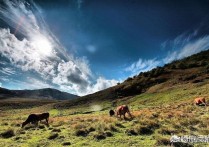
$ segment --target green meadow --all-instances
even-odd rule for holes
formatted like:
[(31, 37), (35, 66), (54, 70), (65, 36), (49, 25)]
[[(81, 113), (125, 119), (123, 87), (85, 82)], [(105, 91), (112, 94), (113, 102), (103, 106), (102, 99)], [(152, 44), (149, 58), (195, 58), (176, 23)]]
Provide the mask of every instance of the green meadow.
[[(199, 107), (194, 105), (193, 101), (195, 97), (208, 95), (209, 84), (205, 81), (204, 83), (179, 85), (170, 86), (169, 88), (161, 84), (152, 87), (145, 93), (131, 97), (121, 99), (116, 105), (126, 104), (129, 106), (134, 119), (125, 119), (127, 120), (109, 116), (108, 111), (113, 108), (111, 101), (98, 102), (61, 109), (55, 107), (56, 102), (35, 106), (35, 101), (33, 108), (20, 108), (12, 109), (9, 107), (3, 107), (0, 112), (0, 146), (12, 146), (27, 147), (50, 146), (54, 147), (65, 146), (118, 146), (126, 147), (131, 146), (170, 146), (170, 137), (174, 134), (179, 136), (188, 135), (209, 135), (209, 120), (208, 107)], [(21, 128), (21, 123), (26, 120), (29, 114), (34, 113), (41, 113), (44, 112), (50, 112), (50, 117), (49, 122), (50, 126), (47, 127), (44, 120), (36, 126), (32, 124), (27, 125), (23, 128)], [(176, 143), (172, 146), (208, 146), (208, 143)], [(14, 103), (16, 104), (20, 102), (17, 98)], [(30, 103), (30, 101), (25, 100), (25, 103)]]

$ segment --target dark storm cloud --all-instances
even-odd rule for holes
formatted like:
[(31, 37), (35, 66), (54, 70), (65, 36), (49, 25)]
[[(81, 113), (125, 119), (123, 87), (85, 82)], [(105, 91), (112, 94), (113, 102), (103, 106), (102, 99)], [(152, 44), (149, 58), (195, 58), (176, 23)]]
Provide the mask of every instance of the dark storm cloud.
[(82, 78), (82, 72), (77, 68), (75, 68), (75, 69), (71, 74), (67, 76), (68, 81), (82, 86), (83, 87), (87, 86), (88, 84), (88, 82)]

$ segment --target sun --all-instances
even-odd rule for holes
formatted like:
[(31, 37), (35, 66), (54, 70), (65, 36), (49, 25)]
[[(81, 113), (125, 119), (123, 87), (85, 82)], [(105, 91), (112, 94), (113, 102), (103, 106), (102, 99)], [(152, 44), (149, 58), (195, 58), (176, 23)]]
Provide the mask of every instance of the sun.
[(50, 42), (46, 37), (42, 36), (38, 36), (34, 38), (32, 42), (32, 44), (37, 52), (41, 55), (46, 56), (50, 56), (52, 53), (52, 46)]

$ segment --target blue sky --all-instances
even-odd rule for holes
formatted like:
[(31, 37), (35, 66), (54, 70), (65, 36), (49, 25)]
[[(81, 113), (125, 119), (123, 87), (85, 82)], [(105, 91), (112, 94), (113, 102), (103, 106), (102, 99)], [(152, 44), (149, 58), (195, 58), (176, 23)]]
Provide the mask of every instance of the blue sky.
[(142, 1), (134, 0), (99, 0), (67, 0), (57, 1), (53, 0), (47, 1), (36, 0), (32, 2), (17, 1), (11, 2), (5, 0), (1, 3), (0, 12), (0, 66), (1, 70), (0, 75), (0, 82), (2, 87), (13, 89), (32, 89), (48, 87), (56, 88), (61, 90), (80, 95), (89, 94), (104, 89), (124, 80), (128, 77), (138, 74), (142, 71), (147, 71), (157, 66), (161, 66), (171, 61), (185, 57), (209, 48), (208, 25), (209, 4), (206, 0), (194, 1), (169, 1), (161, 0), (157, 1), (151, 0)]

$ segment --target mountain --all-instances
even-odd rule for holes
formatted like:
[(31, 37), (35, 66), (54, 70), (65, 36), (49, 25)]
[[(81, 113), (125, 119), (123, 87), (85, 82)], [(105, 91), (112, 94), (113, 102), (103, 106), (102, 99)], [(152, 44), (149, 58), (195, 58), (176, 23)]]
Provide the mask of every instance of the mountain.
[(64, 92), (62, 92), (58, 90), (49, 88), (33, 90), (9, 90), (4, 88), (0, 88), (0, 98), (29, 98), (48, 99), (61, 100), (65, 100), (77, 98), (79, 97), (76, 95), (71, 94)]
[(170, 88), (177, 86), (184, 88), (184, 85), (193, 85), (197, 84), (206, 83), (209, 81), (209, 50), (207, 50), (183, 59), (167, 64), (162, 67), (157, 67), (151, 70), (146, 72), (142, 72), (132, 77), (127, 78), (123, 83), (119, 83), (115, 86), (89, 95), (65, 102), (58, 103), (56, 107), (69, 107), (83, 104), (87, 104), (106, 101), (113, 103), (113, 104), (119, 100), (120, 101), (125, 98), (128, 98), (145, 93), (157, 93), (161, 91), (164, 91)]

